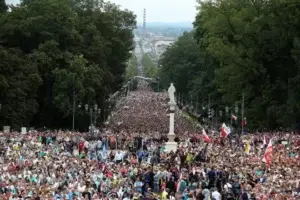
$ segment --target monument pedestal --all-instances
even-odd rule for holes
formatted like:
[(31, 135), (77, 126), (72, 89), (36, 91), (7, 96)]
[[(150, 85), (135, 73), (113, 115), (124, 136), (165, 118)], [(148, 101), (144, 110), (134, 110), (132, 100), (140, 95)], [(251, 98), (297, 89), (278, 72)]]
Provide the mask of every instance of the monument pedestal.
[(168, 140), (169, 138), (168, 142), (166, 142), (165, 146), (165, 150), (168, 152), (172, 152), (170, 151), (176, 152), (178, 147), (178, 143), (176, 142), (174, 142), (175, 134), (168, 134)]
[(170, 110), (169, 117), (170, 121), (169, 126), (169, 134), (167, 135), (168, 139), (168, 142), (166, 142), (165, 147), (165, 151), (168, 152), (172, 152), (170, 151), (176, 152), (178, 147), (177, 141), (176, 143), (174, 140), (174, 139), (176, 135), (174, 133), (174, 120), (175, 110), (176, 102), (175, 101), (171, 101), (169, 102)]

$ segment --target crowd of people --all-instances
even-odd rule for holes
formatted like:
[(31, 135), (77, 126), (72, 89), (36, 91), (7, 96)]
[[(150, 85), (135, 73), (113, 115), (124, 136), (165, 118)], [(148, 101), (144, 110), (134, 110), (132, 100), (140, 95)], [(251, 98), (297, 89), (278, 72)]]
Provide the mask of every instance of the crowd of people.
[[(144, 91), (139, 90), (131, 92), (127, 99), (120, 103), (120, 105), (110, 119), (108, 126), (114, 130), (114, 132), (118, 132), (123, 131), (127, 134), (138, 133), (136, 134), (144, 133), (147, 135), (156, 133), (159, 135), (166, 134), (169, 132), (168, 101), (168, 93), (156, 93), (149, 91)], [(178, 109), (175, 118), (175, 133), (186, 134), (195, 133), (197, 128), (194, 123), (186, 119)]]
[[(209, 130), (205, 130), (210, 140), (204, 140), (202, 131), (191, 122), (186, 119), (180, 111), (175, 112), (175, 131), (179, 149), (175, 152), (167, 152), (164, 146), (169, 127), (167, 94), (147, 91), (136, 91), (131, 93), (116, 109), (103, 130), (97, 136), (86, 133), (59, 131), (31, 132), (26, 134), (16, 133), (0, 133), (0, 171), (0, 199), (7, 200), (29, 199), (56, 200), (65, 200), (88, 199), (92, 200), (113, 199), (132, 200), (136, 199), (185, 200), (270, 200), (300, 200), (300, 183), (299, 158), (300, 136), (288, 132), (268, 133), (253, 133), (237, 137), (222, 137), (218, 134), (214, 134)], [(273, 147), (271, 162), (268, 166), (263, 160), (267, 145), (271, 140)]]

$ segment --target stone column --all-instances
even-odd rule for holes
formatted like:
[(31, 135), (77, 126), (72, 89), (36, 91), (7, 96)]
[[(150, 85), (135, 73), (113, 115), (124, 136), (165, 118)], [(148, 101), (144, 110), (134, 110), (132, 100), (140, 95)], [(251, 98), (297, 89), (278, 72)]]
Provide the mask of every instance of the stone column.
[(174, 119), (175, 115), (174, 110), (169, 109), (172, 111), (169, 113), (169, 120), (170, 118), (169, 123), (169, 134), (174, 134)]
[(165, 146), (166, 147), (166, 151), (168, 152), (172, 151), (175, 152), (177, 149), (178, 144), (174, 140), (175, 136), (176, 136), (174, 132), (175, 115), (176, 102), (171, 102), (170, 100), (169, 104), (170, 108), (169, 109), (169, 126), (168, 141)]

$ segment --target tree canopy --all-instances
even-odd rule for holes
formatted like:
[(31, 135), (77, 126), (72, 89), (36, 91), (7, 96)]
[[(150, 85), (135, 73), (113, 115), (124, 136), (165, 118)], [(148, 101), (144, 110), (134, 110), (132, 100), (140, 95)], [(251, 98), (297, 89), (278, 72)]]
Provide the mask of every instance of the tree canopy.
[(194, 32), (185, 34), (171, 47), (165, 53), (160, 61), (162, 68), (160, 72), (160, 77), (166, 77), (165, 87), (169, 81), (174, 81), (180, 94), (185, 94), (184, 98), (191, 100), (197, 96), (199, 104), (203, 103), (207, 105), (209, 95), (216, 110), (224, 110), (226, 104), (234, 111), (233, 107), (237, 105), (239, 109), (237, 115), (241, 120), (242, 93), (245, 97), (245, 104), (244, 115), (247, 119), (249, 127), (276, 129), (281, 127), (294, 128), (300, 123), (299, 90), (300, 73), (299, 69), (300, 51), (300, 2), (293, 0), (218, 0), (214, 1), (198, 1), (199, 9), (194, 24)]
[(5, 2), (5, 0), (0, 0), (0, 14), (6, 12), (8, 8)]
[(150, 78), (155, 78), (157, 75), (157, 70), (156, 66), (154, 66), (153, 62), (149, 54), (148, 53), (144, 53), (146, 54), (143, 54), (142, 59), (143, 70), (146, 76)]
[[(76, 104), (88, 104), (92, 105), (96, 103), (103, 109), (105, 99), (122, 86), (127, 63), (134, 46), (133, 34), (136, 24), (136, 16), (128, 10), (121, 10), (117, 5), (105, 2), (97, 3), (87, 0), (23, 0), (20, 5), (12, 7), (8, 13), (5, 5), (0, 0), (0, 102), (1, 106), (0, 115), (0, 125), (10, 125), (14, 127), (26, 126), (71, 127), (72, 104), (75, 93)], [(88, 117), (78, 110), (78, 122), (84, 121)]]
[(138, 75), (138, 61), (136, 56), (135, 55), (131, 55), (133, 56), (129, 59), (126, 70), (125, 77), (126, 80), (129, 80)]

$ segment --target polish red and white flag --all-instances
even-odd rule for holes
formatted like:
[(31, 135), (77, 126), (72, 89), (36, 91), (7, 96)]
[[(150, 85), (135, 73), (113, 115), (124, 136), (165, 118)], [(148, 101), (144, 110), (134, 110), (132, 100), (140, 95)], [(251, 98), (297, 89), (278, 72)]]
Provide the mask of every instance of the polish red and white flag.
[(221, 129), (221, 134), (220, 132), (221, 137), (225, 137), (224, 138), (228, 136), (231, 132), (230, 128), (225, 125), (227, 124), (223, 123)]
[(236, 121), (237, 120), (237, 116), (236, 116), (232, 114), (231, 118), (232, 116), (232, 120)]
[(202, 129), (202, 133), (204, 141), (208, 143), (212, 142), (211, 141), (211, 140), (204, 129)]
[(261, 160), (264, 162), (269, 166), (271, 165), (273, 151), (273, 147), (272, 140), (271, 138), (270, 140), (267, 147), (265, 152), (264, 155), (263, 159)]

